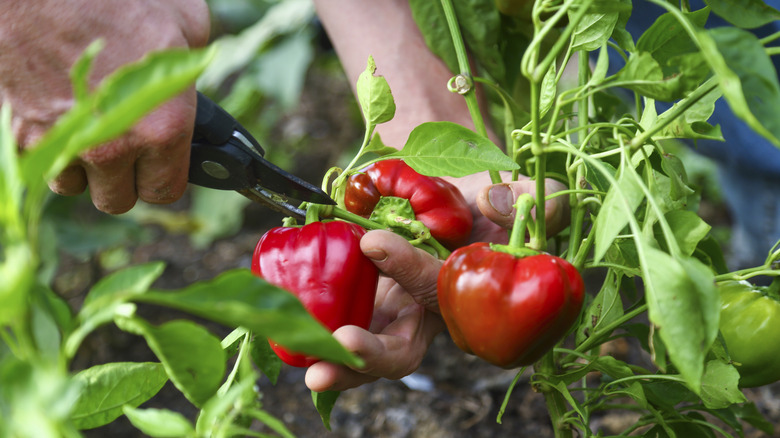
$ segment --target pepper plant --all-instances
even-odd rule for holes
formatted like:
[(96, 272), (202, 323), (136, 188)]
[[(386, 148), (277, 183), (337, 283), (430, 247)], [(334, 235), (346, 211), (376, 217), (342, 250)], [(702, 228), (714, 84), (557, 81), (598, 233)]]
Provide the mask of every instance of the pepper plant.
[[(666, 11), (637, 41), (624, 29), (632, 8), (632, 1), (562, 0), (514, 1), (471, 0), (411, 1), (412, 11), (429, 46), (454, 72), (448, 87), (465, 97), (476, 132), (448, 122), (425, 123), (415, 128), (400, 152), (381, 146), (369, 102), (387, 109), (392, 98), (385, 86), (358, 85), (358, 92), (367, 125), (366, 138), (356, 160), (372, 151), (387, 159), (400, 159), (423, 175), (456, 178), (488, 171), (494, 184), (502, 181), (501, 170), (533, 178), (537, 193), (544, 193), (547, 177), (567, 184), (567, 189), (535, 200), (537, 212), (553, 197), (566, 196), (571, 210), (570, 225), (566, 232), (548, 241), (545, 222), (524, 217), (512, 234), (529, 232), (527, 245), (513, 237), (514, 248), (495, 248), (524, 258), (528, 251), (555, 253), (582, 272), (604, 272), (600, 288), (589, 291), (584, 308), (575, 321), (560, 322), (570, 335), (535, 362), (531, 385), (545, 397), (556, 437), (601, 435), (590, 427), (593, 416), (615, 407), (639, 413), (639, 419), (619, 436), (743, 436), (746, 423), (769, 434), (772, 429), (739, 388), (775, 380), (753, 377), (753, 367), (776, 367), (776, 351), (756, 355), (756, 364), (739, 363), (736, 355), (749, 332), (721, 323), (721, 302), (725, 319), (747, 326), (758, 310), (727, 306), (736, 299), (722, 295), (717, 284), (761, 276), (776, 277), (772, 290), (775, 295), (780, 275), (780, 247), (769, 248), (763, 266), (728, 273), (722, 251), (710, 233), (711, 228), (697, 213), (699, 194), (688, 181), (684, 165), (668, 148), (669, 140), (723, 139), (719, 127), (708, 124), (716, 100), (724, 99), (738, 118), (780, 148), (780, 129), (774, 111), (780, 104), (780, 85), (770, 57), (779, 53), (773, 45), (780, 33), (760, 40), (747, 30), (780, 18), (780, 12), (759, 1), (710, 0), (706, 9), (692, 10), (688, 1), (647, 0)], [(500, 366), (524, 365), (522, 353), (537, 358), (533, 345), (507, 357), (512, 345), (549, 342), (560, 334), (512, 333), (510, 326), (529, 324), (529, 309), (495, 306), (493, 284), (470, 296), (467, 307), (491, 313), (486, 318), (452, 317), (454, 304), (487, 268), (482, 254), (472, 263), (458, 249), (446, 262), (439, 283), (440, 303), (451, 334), (459, 347)], [(630, 363), (600, 353), (601, 346), (617, 338), (635, 338), (651, 359), (651, 364)], [(475, 92), (481, 86), (492, 100), (492, 120), (482, 117)], [(505, 153), (487, 137), (489, 121), (494, 121), (506, 140)], [(352, 162), (331, 184), (337, 196), (348, 175), (361, 175)], [(728, 19), (734, 26), (708, 29), (703, 26), (710, 13)], [(626, 62), (616, 73), (610, 73), (610, 51), (617, 52)], [(509, 2), (528, 14), (502, 15)], [(634, 104), (620, 107), (620, 92), (632, 94)], [(558, 310), (537, 306), (549, 319), (558, 318)], [(769, 310), (765, 312), (774, 337), (780, 334)], [(669, 109), (659, 112), (657, 102), (673, 102)], [(376, 69), (371, 59), (362, 81)], [(508, 300), (513, 286), (506, 284), (504, 293)], [(494, 255), (484, 244), (477, 250)], [(494, 320), (509, 321), (499, 329)], [(510, 386), (501, 413), (510, 399)]]

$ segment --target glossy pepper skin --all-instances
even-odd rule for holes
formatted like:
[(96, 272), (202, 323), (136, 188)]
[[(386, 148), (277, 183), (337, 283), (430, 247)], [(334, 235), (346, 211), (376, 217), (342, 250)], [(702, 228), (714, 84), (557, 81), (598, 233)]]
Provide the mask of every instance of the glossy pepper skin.
[(756, 287), (747, 282), (728, 281), (718, 284), (721, 298), (721, 310), (719, 327), (731, 358), (740, 374), (739, 387), (755, 387), (765, 385), (780, 380), (780, 301), (767, 295), (764, 288)]
[[(354, 325), (367, 329), (372, 319), (378, 276), (378, 268), (360, 251), (359, 240), (366, 231), (357, 225), (341, 221), (314, 222), (302, 227), (275, 227), (261, 237), (254, 252), (251, 268), (252, 272), (270, 283), (286, 289), (296, 295), (310, 313), (331, 331), (346, 325)], [(316, 358), (290, 352), (269, 340), (274, 351), (287, 364), (298, 367), (307, 367), (317, 362)]]
[(520, 257), (491, 249), (488, 243), (478, 242), (454, 251), (441, 268), (438, 278), (438, 298), (442, 316), (455, 343), (460, 348), (500, 367), (511, 368), (533, 364), (560, 340), (577, 320), (584, 301), (584, 283), (576, 268), (561, 258), (545, 254)]
[(418, 173), (400, 159), (389, 159), (374, 163), (348, 178), (345, 194), (345, 205), (347, 210), (353, 213), (368, 217), (381, 196), (389, 196), (408, 199), (417, 219), (429, 228), (433, 237), (450, 250), (463, 246), (468, 243), (473, 223), (473, 217), (465, 199), (458, 188), (441, 178), (426, 176)]

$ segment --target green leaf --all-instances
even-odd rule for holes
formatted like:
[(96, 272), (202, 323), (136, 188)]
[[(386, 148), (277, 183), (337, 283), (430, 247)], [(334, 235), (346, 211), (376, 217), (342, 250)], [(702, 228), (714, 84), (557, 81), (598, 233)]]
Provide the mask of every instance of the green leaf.
[[(698, 48), (685, 29), (678, 21), (677, 17), (671, 13), (665, 13), (659, 17), (641, 36), (637, 42), (636, 51), (649, 53), (661, 65), (666, 69), (670, 68), (673, 61), (679, 57), (691, 53), (698, 52)], [(703, 28), (709, 15), (709, 10), (705, 8), (689, 13), (682, 13), (695, 28)]]
[(780, 20), (780, 11), (768, 5), (762, 0), (705, 0), (705, 3), (711, 8), (713, 12), (737, 27), (750, 29), (760, 27), (773, 21)]
[(362, 366), (362, 361), (350, 353), (334, 339), (326, 328), (310, 315), (294, 295), (255, 276), (249, 270), (238, 269), (224, 273), (210, 281), (197, 283), (177, 291), (153, 291), (134, 297), (137, 301), (172, 307), (232, 327), (242, 326), (254, 332), (256, 336), (271, 338), (276, 342), (294, 351), (319, 357), (328, 361), (358, 366)]
[(628, 88), (644, 96), (663, 101), (671, 101), (682, 98), (695, 89), (706, 77), (709, 73), (709, 69), (702, 55), (698, 53), (684, 54), (670, 61), (670, 65), (674, 65), (674, 71), (665, 71), (662, 65), (648, 52), (636, 52), (631, 54), (626, 64), (616, 75), (618, 81), (613, 85)]
[[(753, 402), (736, 405), (732, 405), (726, 410), (734, 416), (737, 421), (741, 420), (749, 424), (770, 436), (774, 435), (774, 425), (766, 419), (758, 409)], [(720, 414), (722, 411), (718, 411)]]
[(696, 412), (692, 412), (683, 416), (676, 422), (663, 422), (654, 426), (642, 435), (643, 438), (665, 438), (678, 437), (717, 438), (714, 432), (710, 427), (706, 426), (708, 420)]
[(257, 374), (249, 378), (241, 380), (228, 387), (227, 391), (211, 398), (202, 408), (196, 422), (196, 431), (198, 437), (205, 436), (212, 436), (213, 432), (227, 426), (222, 424), (224, 422), (231, 422), (235, 420), (233, 416), (228, 414), (238, 407), (252, 408), (259, 405), (259, 395), (255, 389)]
[(89, 88), (89, 76), (92, 70), (94, 60), (103, 48), (105, 44), (104, 39), (97, 39), (90, 44), (76, 61), (70, 71), (70, 77), (73, 90), (74, 99), (77, 101), (85, 100), (88, 96)]
[(644, 246), (643, 268), (649, 320), (658, 327), (658, 332), (666, 347), (670, 358), (692, 390), (699, 394), (701, 390), (701, 382), (706, 354), (717, 335), (720, 312), (720, 301), (719, 294), (715, 286), (712, 271), (697, 260), (689, 257), (674, 257), (649, 245)]
[(367, 153), (371, 152), (381, 156), (388, 155), (397, 152), (397, 149), (387, 146), (383, 142), (379, 134), (380, 133), (375, 133), (372, 137), (368, 144), (365, 148), (363, 152)]
[[(487, 73), (491, 77), (499, 83), (503, 82), (506, 76), (506, 70), (500, 47), (503, 42), (501, 38), (501, 16), (495, 5), (493, 0), (455, 0), (453, 4), (465, 43), (478, 63)], [(441, 3), (439, 0), (430, 3)], [(450, 36), (449, 38), (450, 44), (452, 44)]]
[(203, 327), (190, 321), (177, 320), (155, 327), (136, 317), (117, 316), (116, 320), (117, 326), (126, 331), (143, 336), (151, 349), (160, 360), (168, 376), (177, 388), (195, 405), (200, 407), (217, 392), (225, 376), (226, 364), (226, 355), (222, 347), (220, 340)]
[(96, 328), (113, 320), (116, 310), (133, 296), (145, 293), (162, 273), (165, 267), (163, 262), (152, 262), (135, 266), (115, 272), (99, 280), (88, 293), (84, 300), (83, 305), (77, 316), (78, 325), (65, 342), (65, 352), (68, 357), (73, 357), (84, 338)]
[[(665, 213), (665, 218), (671, 229), (677, 243), (680, 249), (685, 256), (691, 256), (696, 249), (700, 241), (706, 237), (711, 229), (709, 225), (694, 212), (685, 210), (673, 210)], [(654, 228), (655, 234), (659, 242), (663, 241), (663, 235), (660, 225), (656, 224)]]
[[(599, 329), (608, 325), (618, 319), (623, 315), (623, 308), (621, 298), (619, 292), (621, 278), (614, 270), (610, 270), (607, 274), (601, 289), (587, 309), (581, 324), (576, 333), (577, 345), (595, 334)], [(602, 336), (609, 336), (611, 333), (603, 333)]]
[(595, 51), (604, 45), (611, 36), (620, 15), (618, 12), (608, 12), (606, 13), (586, 13), (578, 24), (573, 33), (572, 38), (572, 51), (584, 50), (587, 51)]
[(618, 176), (617, 183), (611, 186), (604, 199), (596, 220), (596, 231), (594, 260), (599, 261), (603, 258), (612, 243), (615, 239), (629, 223), (629, 218), (637, 208), (644, 198), (644, 194), (635, 177), (623, 168)]
[(137, 407), (155, 395), (168, 380), (162, 365), (158, 363), (115, 362), (107, 364), (94, 366), (78, 373), (73, 377), (74, 381), (82, 387), (80, 396), (73, 408), (71, 417), (76, 427), (80, 429), (89, 429), (108, 424), (123, 414), (123, 406)]
[(746, 397), (738, 387), (739, 377), (739, 373), (733, 365), (725, 363), (719, 360), (713, 360), (706, 363), (704, 374), (702, 377), (701, 396), (706, 407), (710, 409), (718, 409), (725, 408), (733, 404), (747, 402)]
[(211, 59), (213, 51), (209, 49), (197, 50), (172, 49), (153, 53), (136, 63), (123, 66), (104, 79), (94, 93), (78, 102), (60, 118), (38, 143), (22, 156), (22, 174), (29, 186), (40, 187), (43, 180), (47, 180), (58, 174), (81, 152), (112, 139), (125, 132), (142, 117), (167, 100), (179, 94), (192, 84)]
[(21, 208), (23, 188), (22, 179), (19, 167), (19, 154), (11, 123), (11, 104), (4, 104), (0, 109), (0, 197), (3, 201), (0, 205), (0, 239), (0, 243), (6, 244), (10, 243), (8, 233), (16, 234), (16, 238), (21, 238), (22, 232), (21, 228), (23, 221), (21, 215)]
[(414, 21), (422, 34), (428, 48), (446, 64), (450, 71), (454, 74), (460, 73), (457, 58), (447, 24), (446, 17), (440, 1), (420, 0), (410, 0), (409, 3)]
[(726, 274), (729, 270), (726, 263), (724, 255), (719, 243), (712, 235), (709, 235), (700, 241), (694, 254), (694, 256), (710, 267), (717, 274)]
[(335, 404), (340, 394), (340, 391), (329, 391), (319, 392), (311, 391), (313, 402), (322, 420), (323, 424), (327, 430), (331, 430), (330, 421), (330, 415)]
[[(655, 140), (680, 138), (695, 139), (703, 139), (719, 141), (724, 141), (720, 126), (713, 126), (706, 122), (713, 113), (715, 108), (715, 103), (722, 95), (720, 88), (715, 88), (701, 99), (688, 108), (683, 114), (675, 118), (669, 123), (660, 132), (653, 136)], [(666, 120), (680, 101), (666, 112), (657, 117), (660, 120)]]
[(250, 353), (252, 361), (269, 380), (272, 384), (276, 385), (282, 366), (282, 361), (272, 350), (267, 340), (263, 338), (261, 339), (254, 337), (250, 344)]
[(295, 436), (284, 424), (281, 420), (275, 417), (269, 413), (261, 409), (255, 409), (251, 411), (251, 415), (256, 419), (284, 438), (294, 438)]
[[(467, 47), (479, 65), (496, 81), (503, 81), (506, 76), (506, 69), (500, 48), (506, 42), (501, 40), (501, 17), (494, 5), (492, 0), (455, 0), (453, 5), (462, 36)], [(453, 74), (461, 73), (458, 63), (451, 35), (443, 8), (440, 1), (418, 0), (410, 0), (412, 15), (429, 49), (437, 56), (442, 59)]]
[(630, 18), (632, 10), (632, 4), (631, 0), (619, 0), (619, 3), (622, 3), (623, 7), (619, 12), (619, 16), (613, 32), (612, 37), (618, 45), (619, 47), (628, 52), (634, 52), (636, 49), (631, 33), (626, 30), (626, 25)]
[(376, 66), (373, 57), (369, 56), (366, 69), (360, 75), (357, 81), (356, 89), (358, 100), (360, 104), (366, 124), (368, 127), (389, 121), (394, 117), (396, 108), (390, 88), (385, 78), (381, 76), (375, 76)]
[(195, 430), (192, 424), (181, 414), (177, 412), (165, 409), (157, 409), (153, 408), (145, 409), (138, 409), (128, 406), (124, 406), (123, 412), (133, 425), (147, 436), (155, 438), (165, 438), (188, 437), (195, 435)]
[(512, 170), (519, 169), (518, 165), (493, 143), (488, 139), (460, 125), (450, 122), (426, 122), (416, 127), (411, 133), (403, 149), (386, 157), (401, 158), (416, 171), (422, 174), (430, 176), (443, 176), (460, 177), (488, 170)]
[(777, 108), (780, 108), (780, 84), (773, 64), (759, 40), (751, 32), (729, 27), (721, 27), (703, 31), (698, 34), (703, 53), (719, 80), (720, 87), (724, 96), (735, 115), (744, 121), (754, 130), (780, 148), (780, 118), (776, 117)]

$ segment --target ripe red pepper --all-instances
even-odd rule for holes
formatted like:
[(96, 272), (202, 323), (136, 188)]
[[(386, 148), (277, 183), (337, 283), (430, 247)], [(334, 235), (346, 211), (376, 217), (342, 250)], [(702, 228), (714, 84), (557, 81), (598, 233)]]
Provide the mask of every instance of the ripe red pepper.
[(426, 176), (418, 173), (400, 159), (389, 159), (374, 163), (348, 178), (345, 194), (345, 205), (347, 210), (353, 213), (368, 217), (382, 196), (408, 199), (417, 219), (429, 228), (433, 237), (448, 249), (454, 249), (465, 245), (470, 237), (473, 221), (473, 217), (465, 199), (457, 187), (441, 178)]
[[(308, 311), (331, 331), (345, 325), (355, 325), (368, 330), (372, 317), (378, 277), (378, 271), (374, 264), (360, 251), (359, 240), (366, 231), (358, 225), (341, 221), (314, 222), (302, 227), (277, 227), (270, 230), (259, 240), (253, 255), (252, 272), (272, 284), (286, 289), (298, 297)], [(318, 358), (292, 353), (270, 340), (268, 340), (274, 351), (287, 364), (298, 367), (307, 367), (317, 362)]]
[(442, 316), (455, 343), (463, 350), (500, 367), (511, 368), (533, 364), (562, 338), (577, 319), (583, 304), (584, 294), (584, 283), (577, 269), (565, 260), (548, 254), (539, 254), (521, 257), (491, 249), (488, 243), (478, 242), (454, 251), (441, 268), (438, 278), (438, 298)]

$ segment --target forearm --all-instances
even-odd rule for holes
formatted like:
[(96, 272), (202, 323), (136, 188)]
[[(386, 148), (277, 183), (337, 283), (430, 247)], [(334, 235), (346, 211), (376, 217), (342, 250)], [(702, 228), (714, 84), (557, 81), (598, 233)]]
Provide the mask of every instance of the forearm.
[(429, 50), (414, 20), (407, 0), (366, 1), (362, 0), (315, 0), (317, 11), (341, 61), (350, 83), (354, 87), (360, 73), (365, 70), (368, 56), (373, 56), (377, 65), (377, 74), (384, 76), (390, 85), (397, 108), (395, 118), (377, 128), (384, 142), (389, 145), (398, 148), (403, 146), (411, 129), (424, 122), (437, 121), (451, 121), (469, 127), (473, 127), (464, 99), (448, 90), (447, 83), (453, 75), (442, 61)]

